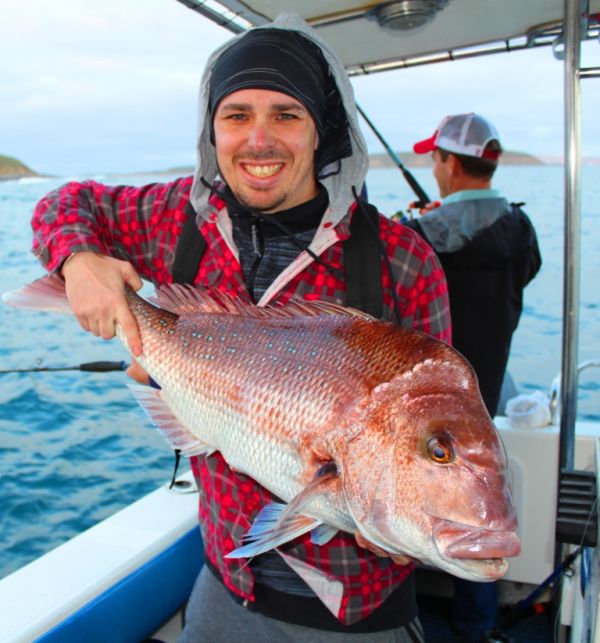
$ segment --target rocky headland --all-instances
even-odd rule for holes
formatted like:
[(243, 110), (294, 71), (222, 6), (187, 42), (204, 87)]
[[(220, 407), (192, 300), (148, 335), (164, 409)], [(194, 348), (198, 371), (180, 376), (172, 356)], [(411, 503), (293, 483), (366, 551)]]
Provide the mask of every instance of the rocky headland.
[(12, 180), (29, 177), (36, 177), (38, 174), (19, 160), (9, 156), (0, 155), (0, 180)]

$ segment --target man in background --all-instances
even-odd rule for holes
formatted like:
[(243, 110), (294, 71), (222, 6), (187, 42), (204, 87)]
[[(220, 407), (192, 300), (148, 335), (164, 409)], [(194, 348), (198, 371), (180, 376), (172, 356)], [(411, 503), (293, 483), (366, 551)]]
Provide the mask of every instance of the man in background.
[[(537, 273), (541, 265), (541, 258), (535, 231), (529, 219), (518, 205), (509, 203), (491, 183), (502, 152), (499, 136), (494, 126), (480, 115), (470, 113), (446, 117), (432, 136), (415, 144), (413, 149), (417, 154), (432, 153), (434, 173), (443, 203), (429, 203), (422, 211), (423, 217), (405, 224), (421, 234), (434, 249), (445, 271), (449, 289), (453, 344), (471, 363), (477, 375), (483, 400), (492, 418), (497, 412), (503, 380), (508, 360), (512, 336), (517, 327), (522, 310), (524, 289)], [(497, 587), (495, 583), (476, 583), (455, 578), (455, 593), (452, 610), (452, 623), (461, 640), (469, 643), (489, 640), (489, 633), (495, 628), (497, 605)]]

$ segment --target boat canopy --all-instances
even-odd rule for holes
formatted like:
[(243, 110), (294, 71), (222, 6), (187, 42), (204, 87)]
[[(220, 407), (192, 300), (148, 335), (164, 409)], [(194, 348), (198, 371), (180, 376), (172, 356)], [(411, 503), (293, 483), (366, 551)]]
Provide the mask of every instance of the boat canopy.
[[(341, 58), (350, 74), (354, 75), (539, 46), (550, 45), (560, 49), (565, 0), (401, 0), (377, 3), (354, 0), (304, 0), (300, 2), (293, 0), (178, 0), (185, 5), (235, 33), (272, 21), (281, 12), (297, 13), (319, 32)], [(582, 34), (583, 39), (599, 37), (600, 0), (590, 0), (587, 27)]]

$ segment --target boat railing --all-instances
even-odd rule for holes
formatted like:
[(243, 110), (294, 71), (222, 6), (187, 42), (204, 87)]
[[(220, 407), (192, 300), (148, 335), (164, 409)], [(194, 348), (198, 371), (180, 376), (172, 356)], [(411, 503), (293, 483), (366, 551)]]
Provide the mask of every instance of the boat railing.
[[(551, 385), (550, 392), (550, 400), (549, 405), (551, 416), (551, 424), (557, 424), (560, 416), (561, 374), (559, 373), (554, 379)], [(577, 368), (577, 378), (583, 370), (593, 367), (600, 367), (600, 360), (589, 360), (579, 364)]]

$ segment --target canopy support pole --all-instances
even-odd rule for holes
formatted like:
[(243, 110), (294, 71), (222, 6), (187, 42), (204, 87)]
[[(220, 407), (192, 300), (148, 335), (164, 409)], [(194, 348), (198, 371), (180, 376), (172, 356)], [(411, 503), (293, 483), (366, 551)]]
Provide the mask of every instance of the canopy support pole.
[(582, 5), (581, 0), (565, 0), (564, 42), (565, 54), (564, 61), (565, 117), (565, 186), (564, 237), (563, 328), (562, 339), (560, 444), (559, 451), (559, 467), (572, 469), (574, 465), (574, 433), (577, 410), (577, 392), (578, 380), (577, 373), (579, 325), (580, 274), (581, 160), (580, 66)]
[[(564, 0), (563, 38), (564, 42), (564, 187), (564, 225), (563, 310), (560, 397), (561, 406), (557, 482), (557, 516), (560, 497), (559, 483), (563, 469), (573, 470), (574, 465), (575, 425), (577, 412), (579, 315), (580, 275), (581, 148), (580, 80), (581, 30), (582, 14), (585, 8), (586, 0)], [(554, 617), (559, 619), (563, 583), (559, 580), (555, 589), (553, 604)], [(555, 539), (555, 566), (562, 562), (564, 545)], [(563, 643), (566, 639), (566, 629), (559, 625), (556, 642)]]

